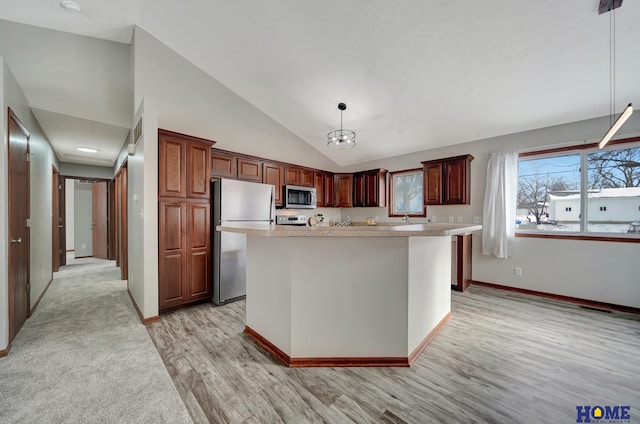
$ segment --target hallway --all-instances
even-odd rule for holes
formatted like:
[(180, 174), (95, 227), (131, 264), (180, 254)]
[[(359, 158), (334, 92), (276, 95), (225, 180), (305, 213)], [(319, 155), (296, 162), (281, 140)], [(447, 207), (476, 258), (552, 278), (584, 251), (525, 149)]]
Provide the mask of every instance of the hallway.
[(72, 259), (55, 274), (51, 285), (34, 313), (27, 321), (13, 342), (9, 356), (0, 360), (0, 423), (80, 422), (152, 422), (189, 423), (191, 420), (145, 328), (141, 323), (127, 292), (126, 281), (119, 280), (120, 272), (113, 261), (86, 258)]

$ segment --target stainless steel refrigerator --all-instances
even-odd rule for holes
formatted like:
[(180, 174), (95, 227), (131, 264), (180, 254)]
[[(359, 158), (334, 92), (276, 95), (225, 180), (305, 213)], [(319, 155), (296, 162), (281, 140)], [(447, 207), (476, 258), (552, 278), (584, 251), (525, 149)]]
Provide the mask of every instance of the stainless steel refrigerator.
[(220, 305), (246, 297), (246, 236), (243, 234), (215, 231), (216, 225), (248, 223), (272, 223), (275, 218), (274, 194), (274, 186), (265, 184), (225, 179), (212, 181), (213, 247), (213, 302)]

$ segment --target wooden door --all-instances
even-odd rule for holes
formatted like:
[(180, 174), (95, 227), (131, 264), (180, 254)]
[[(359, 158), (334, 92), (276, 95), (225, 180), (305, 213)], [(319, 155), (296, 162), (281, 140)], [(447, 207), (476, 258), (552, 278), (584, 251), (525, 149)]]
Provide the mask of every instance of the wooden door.
[(160, 196), (181, 197), (186, 197), (186, 143), (185, 141), (174, 137), (163, 135), (159, 135), (158, 168), (159, 175), (158, 188)]
[(315, 172), (314, 177), (316, 193), (316, 207), (325, 207), (325, 174), (321, 172)]
[(188, 142), (186, 146), (187, 157), (186, 158), (186, 178), (187, 184), (186, 197), (193, 198), (198, 198), (209, 199), (211, 175), (211, 166), (210, 155), (211, 149), (210, 145), (192, 142)]
[(299, 178), (300, 186), (309, 187), (314, 187), (314, 173), (312, 170), (306, 169), (300, 169)]
[(353, 176), (353, 187), (354, 185), (353, 194), (353, 207), (360, 207), (365, 206), (365, 177), (363, 173), (355, 173)]
[(253, 159), (239, 157), (237, 160), (237, 177), (241, 180), (257, 182), (262, 183), (263, 175), (262, 170), (263, 172), (262, 161)]
[(59, 227), (60, 223), (59, 218), (59, 194), (58, 196), (59, 188), (58, 189), (60, 177), (59, 172), (52, 166), (52, 272), (58, 272), (60, 265), (60, 240), (59, 242), (60, 234)]
[(353, 174), (335, 174), (335, 207), (353, 207)]
[(231, 178), (237, 178), (237, 157), (229, 155), (215, 151), (211, 151), (211, 176)]
[(325, 174), (325, 186), (324, 188), (325, 194), (324, 207), (333, 207), (335, 204), (334, 178), (334, 174)]
[(186, 247), (186, 206), (184, 202), (167, 200), (159, 200), (159, 207), (159, 307), (161, 311), (181, 304), (185, 301), (186, 293), (186, 263), (185, 253)]
[(115, 243), (115, 255), (116, 266), (119, 267), (121, 266), (121, 201), (121, 170), (120, 168), (114, 178), (114, 207), (115, 235), (114, 239)]
[(187, 233), (186, 237), (187, 245), (186, 300), (204, 299), (212, 296), (212, 278), (211, 271), (212, 267), (210, 222), (211, 218), (210, 205), (208, 201), (204, 202), (199, 201), (187, 203)]
[(115, 241), (116, 235), (115, 208), (115, 181), (114, 179), (107, 182), (107, 255), (108, 260), (115, 260), (116, 256), (115, 249), (116, 251), (116, 245)]
[(58, 189), (57, 193), (58, 197), (58, 230), (59, 238), (58, 236), (59, 244), (59, 265), (62, 266), (66, 265), (66, 179), (59, 175), (58, 184)]
[(121, 280), (128, 280), (128, 211), (128, 199), (127, 195), (128, 173), (127, 163), (125, 163), (121, 169), (120, 176), (120, 237), (120, 254)]
[(463, 204), (467, 203), (466, 190), (466, 167), (467, 163), (466, 159), (459, 159), (455, 160), (444, 162), (444, 193), (443, 204)]
[(295, 185), (299, 186), (301, 185), (300, 180), (300, 168), (295, 166), (286, 166), (285, 173), (285, 184), (290, 185)]
[(442, 204), (442, 163), (424, 164), (424, 195), (425, 205), (437, 205)]
[(263, 183), (267, 184), (271, 184), (275, 186), (275, 206), (280, 207), (284, 206), (283, 192), (284, 176), (284, 166), (265, 162), (263, 165)]
[(29, 257), (29, 240), (30, 234), (28, 225), (29, 213), (30, 182), (29, 175), (29, 133), (13, 112), (9, 108), (8, 131), (9, 144), (8, 149), (8, 212), (9, 230), (8, 263), (9, 325), (9, 344), (12, 341), (28, 317), (30, 312)]
[(93, 257), (103, 259), (108, 259), (107, 238), (108, 240), (107, 221), (107, 182), (98, 182), (93, 184), (92, 185), (92, 228), (93, 250)]

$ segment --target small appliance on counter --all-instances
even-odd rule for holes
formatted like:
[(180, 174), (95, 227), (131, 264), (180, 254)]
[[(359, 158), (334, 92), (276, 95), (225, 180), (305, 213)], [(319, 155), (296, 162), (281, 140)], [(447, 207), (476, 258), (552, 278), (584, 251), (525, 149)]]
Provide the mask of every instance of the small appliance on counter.
[(303, 226), (307, 225), (308, 219), (305, 215), (289, 215), (291, 216), (284, 215), (276, 215), (276, 225), (296, 225)]

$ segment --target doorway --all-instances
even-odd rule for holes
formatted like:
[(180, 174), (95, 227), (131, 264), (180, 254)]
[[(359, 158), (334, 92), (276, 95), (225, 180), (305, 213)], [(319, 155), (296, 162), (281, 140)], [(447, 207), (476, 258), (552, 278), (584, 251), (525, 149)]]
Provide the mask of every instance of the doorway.
[(62, 178), (54, 165), (52, 168), (52, 266), (53, 272), (58, 272), (60, 266), (66, 265), (66, 213), (66, 203), (65, 178)]
[(30, 314), (29, 254), (30, 242), (30, 231), (29, 227), (30, 207), (29, 139), (30, 134), (10, 108), (8, 114), (8, 137), (9, 141), (8, 150), (8, 214), (10, 243), (8, 249), (9, 345), (14, 338)]

